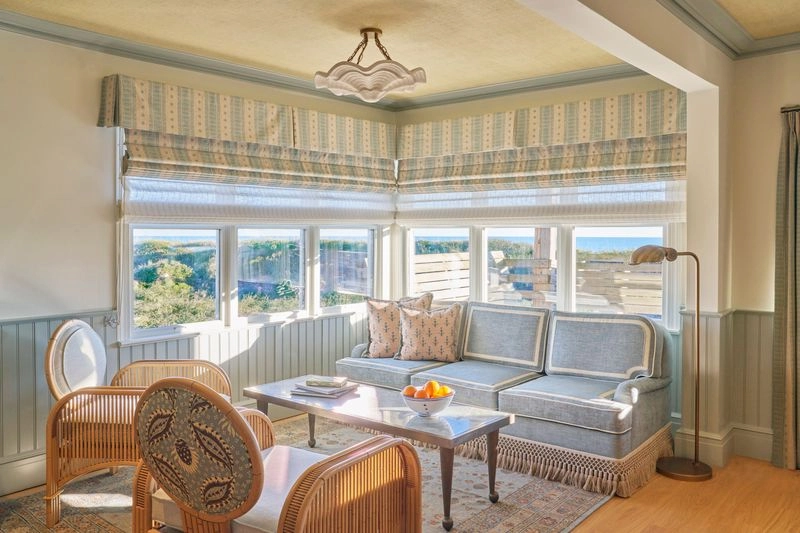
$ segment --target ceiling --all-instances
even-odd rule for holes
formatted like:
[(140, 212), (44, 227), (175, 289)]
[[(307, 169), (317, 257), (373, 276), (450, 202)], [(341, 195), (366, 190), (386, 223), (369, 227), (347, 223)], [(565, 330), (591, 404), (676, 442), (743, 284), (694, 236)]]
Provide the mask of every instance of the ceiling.
[[(642, 72), (541, 16), (516, 0), (471, 1), (457, 0), (182, 0), (69, 0), (0, 0), (0, 28), (39, 36), (120, 55), (216, 73), (331, 97), (327, 91), (313, 88), (313, 74), (348, 58), (361, 39), (360, 27), (377, 27), (383, 30), (381, 40), (392, 58), (411, 68), (424, 67), (428, 81), (410, 93), (391, 95), (375, 105), (389, 109), (405, 109), (515, 92), (636, 75)], [(800, 47), (800, 0), (658, 0), (661, 4), (734, 59), (750, 55)], [(371, 41), (361, 65), (383, 58)]]

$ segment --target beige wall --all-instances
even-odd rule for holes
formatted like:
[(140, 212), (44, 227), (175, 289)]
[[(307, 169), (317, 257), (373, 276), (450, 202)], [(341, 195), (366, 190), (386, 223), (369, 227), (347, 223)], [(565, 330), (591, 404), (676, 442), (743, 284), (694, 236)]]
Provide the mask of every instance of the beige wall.
[(782, 124), (780, 110), (782, 106), (800, 104), (800, 50), (736, 61), (735, 68), (734, 108), (731, 117), (731, 130), (732, 222), (733, 244), (732, 264), (733, 276), (733, 307), (739, 309), (772, 311), (774, 306), (775, 198), (778, 157)]

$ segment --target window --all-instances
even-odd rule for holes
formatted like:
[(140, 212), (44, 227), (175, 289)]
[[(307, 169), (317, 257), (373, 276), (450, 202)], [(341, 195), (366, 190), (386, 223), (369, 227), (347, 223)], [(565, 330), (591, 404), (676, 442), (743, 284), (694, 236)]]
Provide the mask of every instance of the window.
[(239, 228), (238, 233), (237, 272), (238, 316), (247, 317), (263, 313), (305, 310), (305, 242), (303, 229), (257, 228)]
[(321, 228), (320, 233), (320, 279), (319, 287), (321, 307), (328, 307), (361, 302), (373, 295), (374, 259), (374, 231), (370, 229), (336, 228)]
[(412, 231), (413, 239), (413, 249), (411, 254), (412, 294), (433, 293), (435, 301), (467, 300), (470, 295), (470, 277), (469, 230), (465, 228), (416, 228)]
[(489, 302), (538, 307), (556, 308), (556, 274), (557, 270), (556, 249), (556, 228), (546, 227), (528, 227), (526, 228), (487, 228), (487, 294)]
[(644, 314), (659, 319), (662, 314), (662, 264), (645, 264), (634, 266), (628, 264), (631, 253), (642, 244), (663, 244), (663, 227), (575, 227), (576, 307), (577, 311)]
[(133, 289), (133, 329), (151, 330), (187, 324), (212, 321), (219, 319), (218, 280), (219, 230), (213, 228), (149, 227), (132, 227), (133, 251), (132, 255)]

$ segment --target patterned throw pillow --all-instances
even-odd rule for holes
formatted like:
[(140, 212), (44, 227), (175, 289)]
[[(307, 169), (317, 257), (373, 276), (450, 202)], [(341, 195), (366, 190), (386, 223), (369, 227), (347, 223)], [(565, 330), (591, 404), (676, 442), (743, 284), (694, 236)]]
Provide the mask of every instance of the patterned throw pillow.
[(404, 308), (400, 309), (402, 339), (402, 345), (398, 359), (407, 360), (431, 360), (449, 362), (454, 362), (458, 360), (458, 338), (461, 314), (462, 308), (460, 304), (453, 304), (444, 308), (432, 310), (416, 310)]
[(396, 356), (401, 347), (400, 308), (429, 309), (433, 298), (432, 293), (426, 293), (418, 297), (405, 298), (395, 301), (368, 299), (367, 303), (369, 334), (369, 342), (366, 357), (373, 358), (388, 358)]

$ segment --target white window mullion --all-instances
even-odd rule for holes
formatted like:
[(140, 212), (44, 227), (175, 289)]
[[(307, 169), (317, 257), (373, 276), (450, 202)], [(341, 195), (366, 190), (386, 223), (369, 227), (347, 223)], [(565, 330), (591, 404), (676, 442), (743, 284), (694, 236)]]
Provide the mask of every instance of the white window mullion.
[(469, 247), (470, 259), (470, 299), (483, 302), (488, 300), (487, 273), (487, 240), (485, 228), (481, 227), (471, 227), (469, 237), (470, 243)]
[[(664, 261), (662, 284), (663, 290), (663, 302), (662, 306), (664, 326), (671, 330), (680, 330), (681, 326), (680, 319), (680, 310), (686, 303), (686, 266), (693, 261)], [(672, 223), (666, 225), (663, 242), (668, 246), (681, 251), (685, 249), (686, 238), (685, 223)]]
[(320, 299), (320, 232), (318, 226), (311, 226), (306, 231), (306, 256), (305, 265), (306, 273), (305, 277), (307, 281), (306, 290), (306, 305), (309, 315), (314, 316), (319, 313), (321, 308)]
[(575, 260), (575, 247), (574, 226), (560, 226), (557, 233), (557, 238), (558, 242), (556, 254), (557, 260), (557, 310), (574, 311), (576, 307), (576, 283)]
[(126, 342), (131, 338), (133, 318), (133, 279), (132, 256), (133, 256), (131, 226), (127, 222), (119, 221), (118, 226), (119, 245), (118, 262), (118, 300), (117, 305), (118, 317), (119, 339)]
[(238, 253), (237, 229), (233, 226), (224, 226), (220, 231), (220, 256), (218, 262), (218, 276), (220, 311), (220, 317), (226, 326), (231, 326), (239, 322), (238, 303), (238, 273), (236, 268)]

